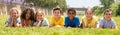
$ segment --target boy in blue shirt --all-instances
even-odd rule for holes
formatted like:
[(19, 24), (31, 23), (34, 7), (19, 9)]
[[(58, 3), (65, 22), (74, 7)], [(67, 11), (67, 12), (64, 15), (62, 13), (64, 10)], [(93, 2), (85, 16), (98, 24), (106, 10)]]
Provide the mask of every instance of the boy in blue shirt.
[(80, 25), (80, 21), (78, 17), (76, 15), (76, 11), (73, 9), (68, 9), (67, 13), (67, 17), (65, 17), (65, 27), (78, 27)]

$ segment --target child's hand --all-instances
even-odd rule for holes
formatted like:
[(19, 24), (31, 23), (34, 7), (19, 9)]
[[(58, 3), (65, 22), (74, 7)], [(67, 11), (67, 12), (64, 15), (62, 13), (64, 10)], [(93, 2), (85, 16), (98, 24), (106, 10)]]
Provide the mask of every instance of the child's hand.
[(38, 26), (42, 23), (41, 22), (40, 20), (36, 26), (36, 27), (40, 27)]

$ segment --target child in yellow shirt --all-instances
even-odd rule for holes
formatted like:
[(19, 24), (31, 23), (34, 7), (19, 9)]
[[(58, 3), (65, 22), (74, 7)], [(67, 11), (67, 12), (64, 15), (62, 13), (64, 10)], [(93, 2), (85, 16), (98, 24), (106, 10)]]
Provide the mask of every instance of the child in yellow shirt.
[(61, 16), (61, 12), (62, 12), (60, 8), (57, 8), (53, 9), (53, 15), (51, 19), (51, 26), (55, 26), (59, 27), (64, 26), (64, 19), (62, 15)]
[(85, 12), (85, 16), (82, 17), (82, 23), (81, 24), (83, 28), (87, 27), (88, 28), (95, 28), (97, 23), (97, 18), (93, 15), (93, 11), (92, 8), (87, 8)]

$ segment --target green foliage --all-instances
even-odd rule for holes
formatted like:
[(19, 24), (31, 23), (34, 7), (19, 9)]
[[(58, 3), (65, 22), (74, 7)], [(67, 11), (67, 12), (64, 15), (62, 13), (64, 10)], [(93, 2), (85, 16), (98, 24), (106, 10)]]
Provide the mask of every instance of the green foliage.
[(24, 1), (28, 3), (33, 2), (34, 4), (34, 6), (41, 7), (41, 8), (50, 9), (50, 10), (56, 7), (58, 7), (62, 8), (63, 12), (67, 9), (66, 1), (64, 0), (26, 0)]
[(101, 4), (101, 6), (102, 4), (104, 8), (107, 9), (109, 8), (112, 3), (114, 3), (114, 0), (100, 0)]
[(95, 15), (99, 15), (102, 14), (101, 7), (96, 6), (93, 8), (94, 12)]
[(110, 9), (112, 9), (114, 17), (115, 16), (119, 16), (120, 14), (120, 2), (116, 2), (116, 3), (111, 4)]
[(103, 7), (94, 6), (96, 7), (93, 8), (95, 12), (96, 15), (101, 15), (104, 11), (106, 9), (111, 9), (113, 12), (113, 16), (119, 16), (120, 14), (120, 2), (116, 2), (115, 4), (114, 0), (100, 0), (102, 6), (103, 4)]
[(120, 4), (117, 6), (119, 6), (117, 10), (116, 11), (116, 16), (119, 16), (120, 14)]
[(36, 5), (34, 6), (38, 6), (39, 8), (39, 6), (43, 8), (46, 8), (51, 9), (58, 6), (64, 9), (66, 8), (66, 1), (64, 0), (33, 0), (29, 1), (31, 0), (27, 0), (24, 2), (32, 2)]

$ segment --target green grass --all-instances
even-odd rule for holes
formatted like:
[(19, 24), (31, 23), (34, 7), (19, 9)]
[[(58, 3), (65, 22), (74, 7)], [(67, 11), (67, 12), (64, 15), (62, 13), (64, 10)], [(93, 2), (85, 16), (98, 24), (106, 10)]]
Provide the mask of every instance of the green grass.
[[(40, 28), (32, 27), (6, 27), (4, 26), (4, 22), (5, 22), (7, 17), (9, 16), (5, 15), (0, 15), (0, 35), (119, 35), (120, 31), (120, 30), (111, 29), (104, 29), (90, 28), (83, 28), (85, 29), (79, 28), (63, 28), (65, 27), (61, 28), (58, 28), (54, 27), (50, 28), (46, 27), (38, 27)], [(113, 17), (113, 18), (115, 21), (118, 27), (118, 29), (120, 29), (120, 22), (119, 24), (120, 17)], [(50, 19), (48, 16), (46, 17)], [(81, 18), (81, 17), (80, 16), (80, 18)]]

